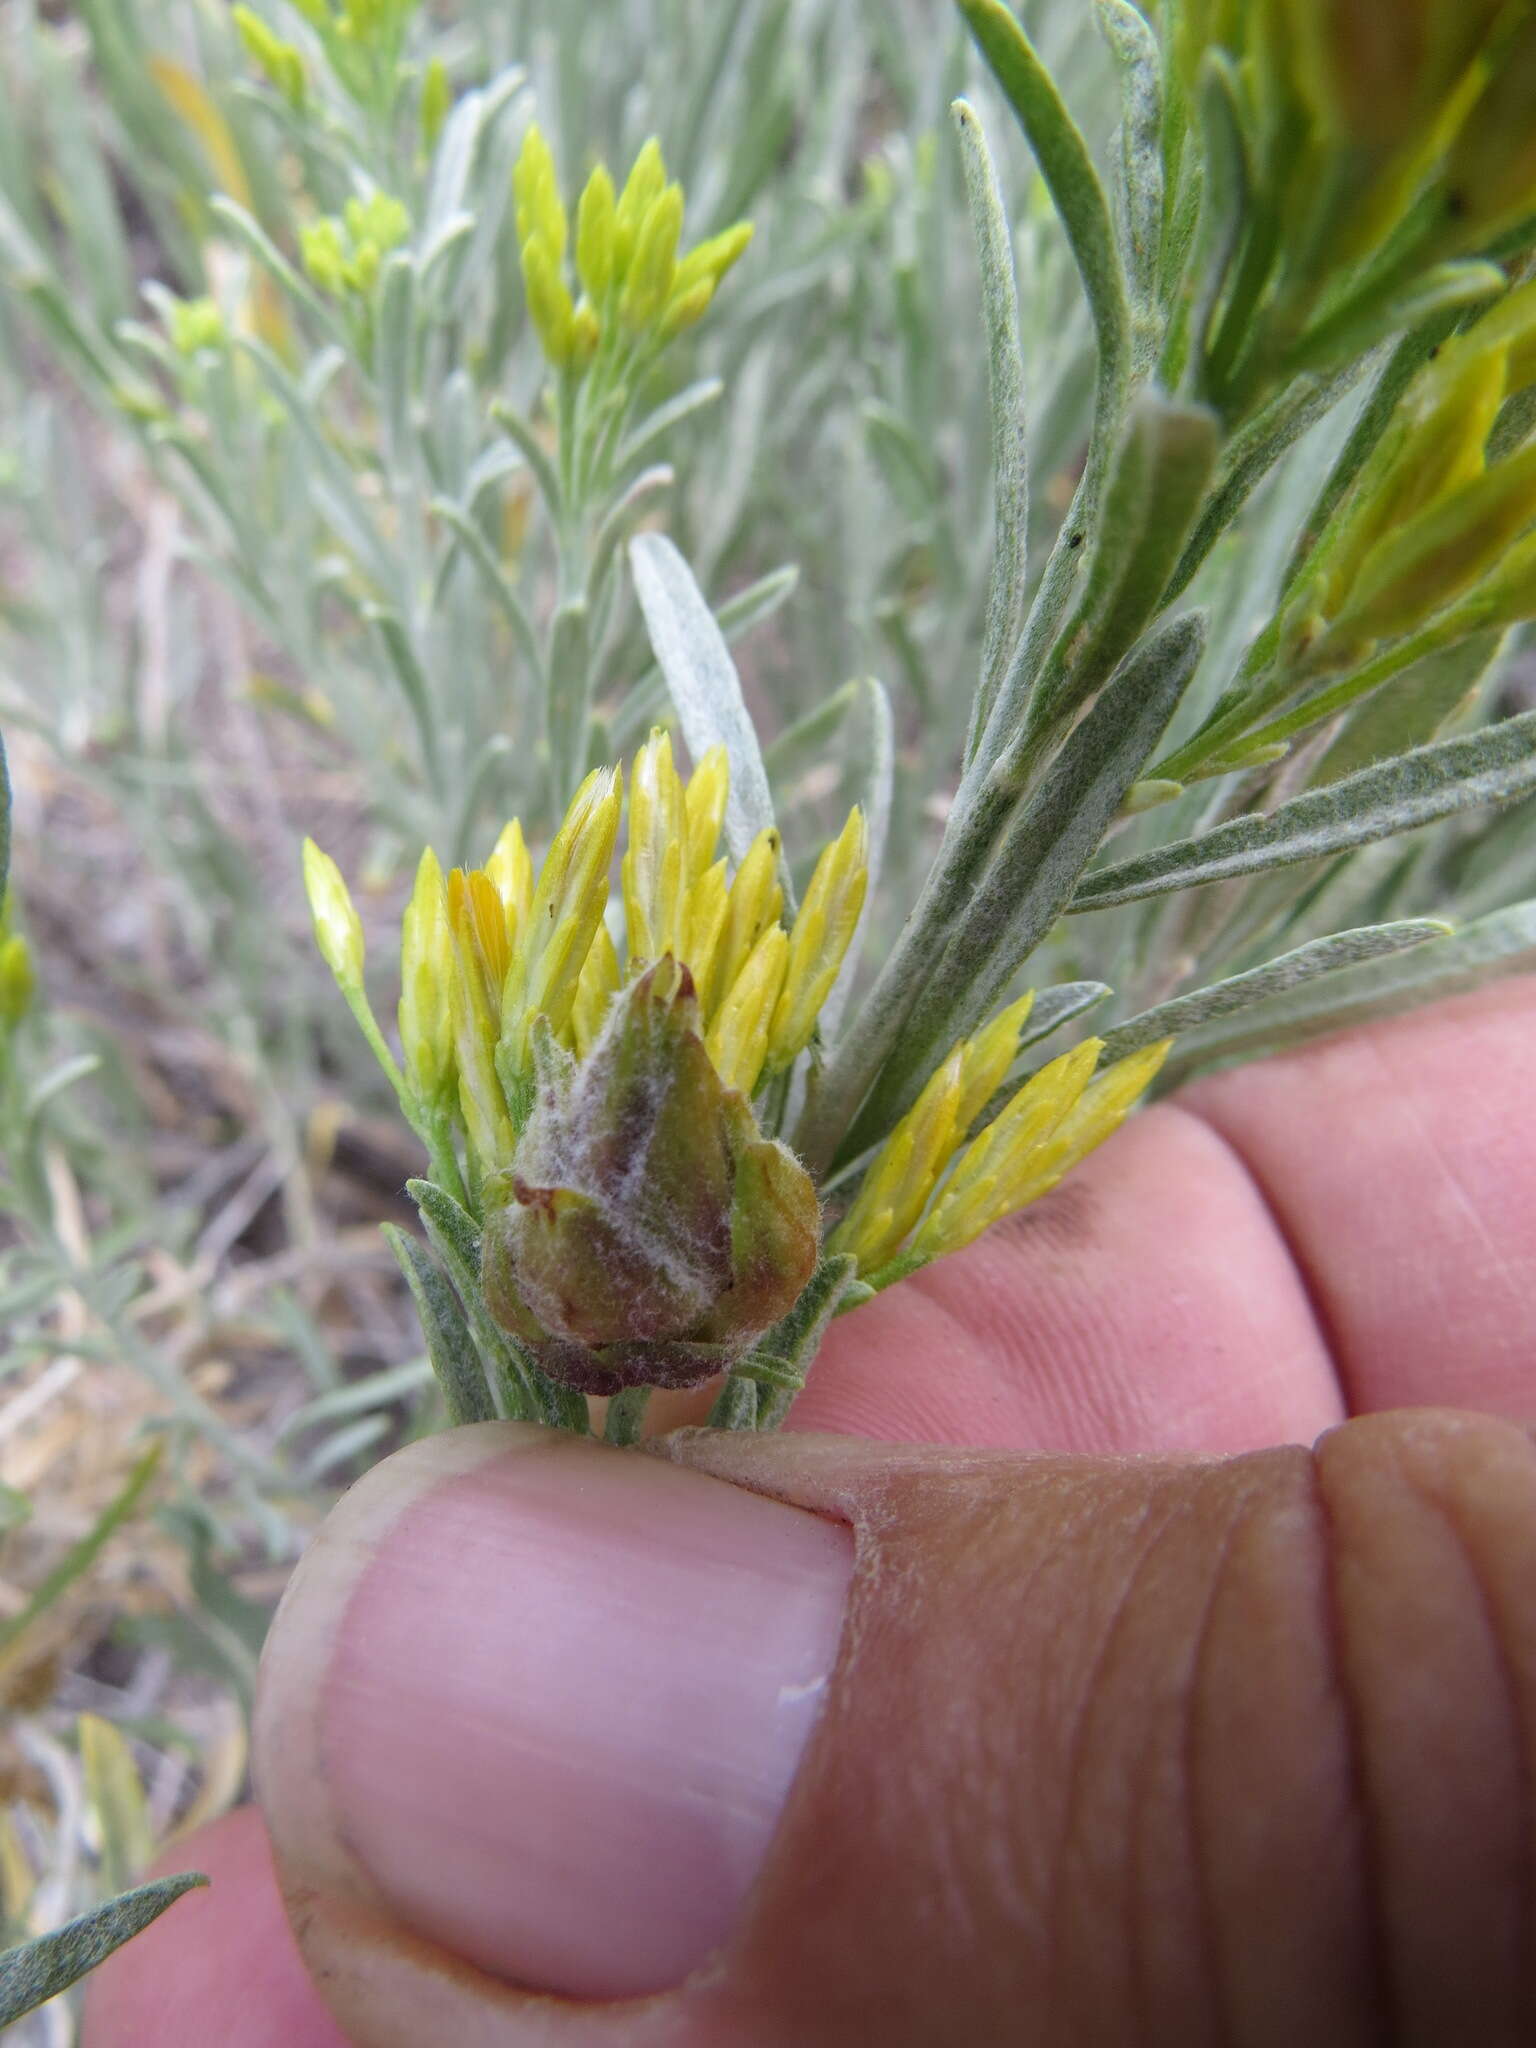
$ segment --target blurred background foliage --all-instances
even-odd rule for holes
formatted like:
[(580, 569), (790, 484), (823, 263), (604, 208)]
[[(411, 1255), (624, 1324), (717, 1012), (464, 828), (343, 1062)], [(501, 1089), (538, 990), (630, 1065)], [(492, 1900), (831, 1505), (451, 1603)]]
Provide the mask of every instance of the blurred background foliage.
[[(865, 787), (890, 734), (892, 818), (867, 959), (896, 931), (933, 853), (966, 740), (993, 554), (992, 433), (977, 265), (949, 102), (969, 90), (984, 112), (1014, 236), (1030, 419), (1031, 562), (1043, 561), (1078, 482), (1093, 405), (1093, 337), (1065, 234), (949, 0), (421, 0), (269, 0), (247, 16), (217, 0), (0, 0), (0, 713), (16, 790), (10, 927), (25, 939), (36, 987), (15, 1000), (0, 1106), (0, 1401), (0, 1881), (9, 1940), (128, 1882), (147, 1845), (238, 1796), (254, 1658), (285, 1571), (339, 1485), (437, 1415), (430, 1371), (379, 1222), (409, 1220), (403, 1182), (419, 1165), (311, 947), (295, 849), (312, 832), (358, 877), (370, 927), (394, 921), (422, 844), (481, 857), (509, 814), (546, 828), (559, 799), (549, 705), (580, 700), (574, 756), (629, 752), (666, 701), (623, 567), (622, 539), (643, 523), (673, 536), (732, 636), (789, 846), (815, 847)], [(597, 158), (622, 168), (653, 134), (686, 192), (688, 243), (749, 217), (756, 237), (707, 312), (645, 369), (606, 490), (550, 516), (545, 362), (526, 316), (512, 213), (511, 165), (535, 114), (572, 196)], [(1054, 976), (1111, 983), (1122, 1016), (1339, 926), (1455, 908), (1474, 918), (1536, 893), (1536, 814), (1529, 803), (1249, 884), (1070, 919), (1049, 943)], [(1191, 729), (1271, 611), (1286, 562), (1361, 398), (1355, 391), (1297, 439), (1198, 575), (1213, 624)], [(1330, 774), (1535, 698), (1519, 632), (1438, 652), (1328, 732)], [(1021, 12), (1103, 165), (1111, 163), (1120, 105), (1113, 57), (1079, 0), (1034, 0)], [(1116, 859), (1209, 821), (1209, 785), (1117, 828)], [(332, 217), (368, 291), (306, 267), (303, 226)], [(38, 2044), (72, 2039), (62, 2001), (27, 2022)], [(347, 222), (346, 201), (374, 196), (403, 208)]]

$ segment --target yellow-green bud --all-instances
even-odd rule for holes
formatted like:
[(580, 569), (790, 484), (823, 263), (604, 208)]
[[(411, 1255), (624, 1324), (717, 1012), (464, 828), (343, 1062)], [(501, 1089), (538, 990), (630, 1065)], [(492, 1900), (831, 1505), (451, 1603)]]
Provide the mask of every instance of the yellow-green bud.
[(684, 207), (682, 188), (674, 182), (652, 201), (641, 222), (620, 301), (620, 315), (631, 332), (640, 333), (658, 321), (672, 292)]
[(713, 299), (715, 287), (712, 281), (704, 280), (685, 291), (673, 293), (657, 324), (657, 336), (662, 341), (668, 341), (698, 322), (707, 310)]
[(167, 329), (172, 345), (180, 356), (190, 357), (205, 349), (216, 349), (223, 346), (227, 338), (224, 320), (219, 307), (212, 298), (204, 296), (188, 300), (167, 300), (165, 311)]
[(553, 156), (536, 122), (527, 129), (513, 174), (517, 235), (524, 246), (530, 238), (538, 238), (545, 244), (552, 267), (558, 268), (564, 257), (568, 231), (565, 210), (559, 196), (558, 181)]
[(11, 1028), (21, 1021), (31, 1006), (35, 990), (35, 977), (30, 951), (26, 941), (19, 933), (11, 933), (0, 940), (0, 1027)]
[(680, 260), (674, 282), (674, 293), (679, 294), (690, 290), (703, 281), (716, 286), (732, 266), (740, 259), (754, 236), (753, 223), (741, 221), (699, 244)]
[(428, 1109), (445, 1105), (456, 1085), (453, 1022), (450, 996), (454, 966), (445, 877), (431, 847), (423, 852), (402, 922), (401, 983), (398, 1019), (405, 1069), (418, 1099)]
[(434, 56), (427, 65), (422, 81), (419, 104), (419, 128), (423, 147), (430, 154), (435, 148), (452, 102), (452, 91), (446, 67), (440, 57)]
[(575, 359), (576, 341), (574, 321), (575, 311), (569, 290), (557, 269), (544, 242), (536, 238), (525, 242), (522, 251), (522, 268), (529, 313), (546, 357), (557, 368), (569, 368)]
[(305, 94), (305, 79), (301, 57), (297, 49), (277, 36), (264, 21), (247, 6), (237, 5), (231, 10), (231, 17), (241, 41), (248, 53), (271, 82), (296, 110), (303, 105)]
[(303, 844), (303, 876), (318, 948), (343, 991), (359, 990), (363, 987), (364, 937), (361, 921), (337, 864), (308, 837)]
[(582, 286), (595, 306), (601, 306), (614, 276), (616, 241), (616, 198), (612, 179), (605, 165), (598, 163), (589, 177), (578, 204), (576, 235), (576, 267)]
[(665, 165), (658, 139), (652, 137), (642, 146), (618, 199), (615, 218), (615, 272), (620, 279), (626, 275), (636, 247), (641, 223), (651, 204), (661, 193), (666, 183)]
[(340, 294), (346, 286), (347, 257), (340, 224), (334, 217), (326, 216), (302, 226), (299, 237), (300, 256), (306, 272), (318, 286), (334, 294)]

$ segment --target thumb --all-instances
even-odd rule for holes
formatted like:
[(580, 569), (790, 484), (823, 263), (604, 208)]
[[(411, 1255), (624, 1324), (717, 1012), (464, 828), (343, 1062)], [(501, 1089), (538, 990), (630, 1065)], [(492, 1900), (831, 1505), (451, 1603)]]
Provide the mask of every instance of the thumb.
[(350, 2038), (374, 2048), (441, 2039), (462, 2048), (819, 2048), (859, 2042), (1180, 2043), (1526, 2042), (1533, 2037), (1532, 1758), (1536, 1750), (1536, 1457), (1527, 1431), (1484, 1418), (1420, 1411), (1351, 1422), (1319, 1443), (1220, 1461), (1114, 1460), (685, 1432), (644, 1456), (511, 1425), (483, 1425), (411, 1446), (354, 1488), (297, 1574), (272, 1633), (257, 1716), (258, 1777), (294, 1926), (318, 1983)]

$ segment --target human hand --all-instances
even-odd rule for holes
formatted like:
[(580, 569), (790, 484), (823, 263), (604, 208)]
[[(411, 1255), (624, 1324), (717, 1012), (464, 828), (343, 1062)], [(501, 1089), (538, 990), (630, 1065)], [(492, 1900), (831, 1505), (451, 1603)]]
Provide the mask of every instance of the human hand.
[(1041, 1206), (837, 1326), (795, 1417), (800, 1428), (906, 1439), (685, 1437), (649, 1458), (501, 1425), (444, 1434), (389, 1459), (348, 1495), (311, 1551), (273, 1630), (260, 1707), (257, 1781), (316, 1992), (286, 1931), (262, 1824), (249, 1809), (169, 1857), (215, 1878), (98, 1974), (88, 2006), (87, 2048), (436, 2048), (797, 2048), (964, 2043), (1517, 2043), (1536, 2039), (1536, 1448), (1515, 1419), (1536, 1417), (1536, 982), (1524, 981), (1220, 1077), (1138, 1118)]

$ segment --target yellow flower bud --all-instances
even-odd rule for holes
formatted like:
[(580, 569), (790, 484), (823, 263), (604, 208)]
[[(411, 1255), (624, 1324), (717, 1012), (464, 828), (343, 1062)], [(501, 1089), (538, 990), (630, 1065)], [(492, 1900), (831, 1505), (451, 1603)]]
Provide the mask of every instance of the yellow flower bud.
[(299, 243), (301, 260), (308, 275), (324, 290), (340, 294), (346, 285), (346, 254), (339, 221), (326, 215), (300, 228)]
[(622, 806), (622, 781), (617, 768), (589, 773), (575, 797), (542, 865), (524, 936), (508, 976), (504, 1004), (504, 1041), (515, 1068), (525, 1070), (529, 1059), (529, 1031), (533, 1017), (544, 1015), (557, 1036), (564, 1032), (574, 1003), (577, 985), (606, 906), (609, 872)]
[(599, 1036), (613, 997), (621, 986), (622, 978), (616, 947), (605, 923), (600, 923), (580, 975), (570, 1021), (573, 1048), (579, 1057), (585, 1057)]
[(559, 195), (558, 180), (552, 152), (536, 122), (527, 129), (513, 173), (517, 233), (520, 245), (536, 238), (544, 243), (552, 270), (558, 270), (564, 258), (568, 229), (566, 214)]
[(717, 744), (705, 753), (689, 779), (685, 794), (689, 874), (696, 878), (705, 874), (714, 859), (723, 822), (729, 787), (728, 755), (723, 744)]
[(866, 829), (862, 811), (855, 805), (838, 840), (826, 848), (818, 862), (794, 925), (787, 974), (771, 1032), (769, 1062), (775, 1069), (787, 1066), (811, 1040), (818, 1014), (833, 986), (861, 915), (868, 879)]
[(571, 367), (576, 351), (575, 311), (569, 290), (554, 266), (545, 243), (538, 239), (529, 239), (522, 248), (522, 268), (529, 312), (546, 357), (557, 368)]
[(673, 182), (651, 203), (640, 222), (620, 301), (621, 318), (631, 331), (638, 334), (658, 321), (670, 298), (676, 269), (677, 251), (682, 228), (684, 204), (681, 187)]
[(675, 291), (665, 306), (656, 324), (657, 338), (665, 343), (700, 320), (712, 302), (715, 288), (712, 282), (706, 280), (681, 293)]
[(453, 939), (449, 921), (445, 878), (435, 852), (429, 847), (423, 852), (402, 920), (401, 982), (398, 1023), (406, 1073), (419, 1101), (429, 1107), (440, 1104), (456, 1086), (453, 1022), (450, 993), (453, 976)]
[(765, 928), (777, 920), (783, 903), (783, 892), (778, 880), (780, 836), (771, 826), (759, 833), (738, 869), (729, 892), (725, 919), (712, 965), (708, 991), (699, 991), (706, 1022), (710, 1020)]
[(828, 1241), (828, 1251), (850, 1253), (858, 1259), (861, 1273), (873, 1272), (890, 1260), (919, 1219), (938, 1180), (964, 1133), (966, 1046), (957, 1046), (926, 1084), (916, 1103), (891, 1132), (866, 1175), (853, 1204)]
[(452, 91), (447, 70), (441, 57), (435, 56), (429, 61), (423, 76), (420, 94), (418, 117), (423, 148), (430, 154), (435, 149), (452, 102)]
[(533, 895), (533, 868), (519, 820), (513, 818), (502, 830), (484, 867), (504, 905), (509, 940), (515, 944), (526, 927)]
[(705, 1037), (710, 1058), (725, 1085), (750, 1097), (762, 1072), (776, 1006), (779, 1001), (790, 953), (789, 937), (778, 924), (765, 929), (725, 995)]
[(362, 990), (365, 952), (363, 928), (348, 888), (335, 861), (307, 837), (303, 843), (303, 877), (318, 947), (339, 986), (345, 991)]
[(963, 1138), (1006, 1077), (1018, 1053), (1021, 1032), (1033, 1006), (1034, 991), (1030, 991), (996, 1017), (976, 1038), (963, 1046), (962, 1092), (957, 1113), (958, 1134)]
[(476, 1161), (484, 1172), (504, 1164), (512, 1156), (516, 1135), (495, 1060), (502, 1020), (501, 991), (506, 969), (505, 914), (494, 886), (486, 875), (455, 870), (448, 880), (447, 911), (453, 946), (453, 970), (449, 994), (461, 1118)]
[(26, 941), (20, 933), (11, 933), (0, 939), (0, 1028), (12, 1028), (21, 1021), (31, 1007), (35, 991), (35, 976), (30, 950)]
[(296, 110), (303, 105), (305, 94), (305, 78), (301, 58), (297, 49), (277, 36), (264, 21), (247, 6), (238, 5), (231, 9), (231, 18), (244, 48), (265, 75)]
[(178, 354), (190, 358), (203, 350), (223, 347), (227, 333), (221, 310), (212, 298), (204, 296), (188, 300), (171, 300), (167, 302), (166, 321), (169, 337)]
[(700, 992), (713, 986), (715, 962), (725, 926), (730, 894), (726, 861), (722, 856), (690, 885), (686, 916), (687, 926), (684, 953)]
[(631, 964), (650, 963), (668, 953), (680, 958), (684, 935), (688, 881), (684, 791), (674, 764), (669, 733), (654, 730), (636, 756), (631, 774), (628, 846), (620, 867)]
[(665, 165), (658, 140), (652, 136), (641, 148), (617, 202), (614, 229), (614, 275), (620, 280), (626, 275), (636, 247), (641, 222), (651, 204), (661, 193), (666, 183)]
[(612, 179), (605, 165), (600, 163), (593, 169), (583, 190), (578, 205), (576, 235), (576, 269), (583, 287), (595, 306), (601, 306), (614, 276), (617, 203)]
[(683, 293), (704, 282), (717, 285), (726, 273), (740, 258), (752, 240), (754, 232), (753, 223), (741, 221), (700, 243), (680, 260), (674, 282), (674, 292)]

